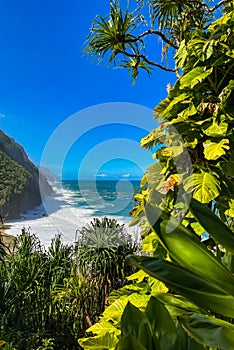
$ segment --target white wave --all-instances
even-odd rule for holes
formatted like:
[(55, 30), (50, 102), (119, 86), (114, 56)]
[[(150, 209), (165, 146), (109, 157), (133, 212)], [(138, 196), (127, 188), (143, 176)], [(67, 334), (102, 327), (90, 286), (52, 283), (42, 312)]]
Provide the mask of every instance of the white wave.
[[(92, 208), (87, 206), (83, 207), (79, 206), (75, 207), (71, 205), (78, 202), (76, 198), (71, 204), (72, 191), (66, 190), (68, 189), (55, 188), (55, 194), (46, 198), (40, 206), (21, 215), (21, 218), (17, 220), (13, 220), (9, 222), (11, 226), (7, 233), (15, 236), (20, 234), (22, 229), (24, 228), (37, 235), (41, 242), (47, 248), (56, 234), (60, 234), (64, 243), (75, 243), (76, 231), (80, 229), (92, 220), (95, 215), (96, 210), (98, 209), (96, 206)], [(134, 234), (135, 230), (136, 229), (127, 227), (131, 219), (130, 217), (108, 215), (108, 217), (116, 219), (120, 224), (126, 224), (126, 228), (130, 233)]]

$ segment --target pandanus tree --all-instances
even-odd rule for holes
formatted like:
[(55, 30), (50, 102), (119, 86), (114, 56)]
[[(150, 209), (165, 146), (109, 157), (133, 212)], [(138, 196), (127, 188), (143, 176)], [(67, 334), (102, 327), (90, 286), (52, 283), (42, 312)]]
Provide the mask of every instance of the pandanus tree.
[[(140, 70), (145, 70), (150, 74), (154, 68), (158, 68), (170, 72), (175, 72), (179, 73), (176, 63), (170, 60), (171, 66), (168, 62), (169, 55), (173, 58), (180, 45), (183, 40), (188, 40), (193, 32), (198, 29), (202, 30), (207, 28), (210, 22), (213, 21), (215, 15), (220, 14), (220, 10), (222, 6), (232, 7), (232, 0), (211, 1), (207, 2), (200, 0), (187, 0), (189, 1), (177, 0), (173, 1), (169, 0), (140, 0), (136, 1), (136, 6), (130, 4), (126, 10), (122, 10), (120, 1), (114, 0), (110, 2), (110, 13), (106, 16), (97, 15), (88, 36), (85, 51), (89, 55), (97, 57), (99, 61), (105, 60), (119, 67), (127, 68), (135, 80)], [(157, 45), (159, 39), (162, 44), (162, 53), (158, 54)], [(151, 50), (148, 50), (149, 45), (152, 41)]]
[(107, 304), (108, 304), (107, 299), (112, 290), (122, 287), (126, 282), (126, 277), (133, 272), (131, 267), (126, 265), (123, 258), (128, 254), (136, 252), (137, 248), (137, 244), (127, 232), (124, 224), (119, 224), (116, 220), (105, 217), (101, 219), (95, 218), (88, 224), (79, 230), (79, 238), (77, 242), (77, 261), (79, 272), (88, 279), (92, 280), (92, 286), (97, 292), (97, 298), (96, 302), (99, 306), (95, 308), (98, 316), (102, 312)]

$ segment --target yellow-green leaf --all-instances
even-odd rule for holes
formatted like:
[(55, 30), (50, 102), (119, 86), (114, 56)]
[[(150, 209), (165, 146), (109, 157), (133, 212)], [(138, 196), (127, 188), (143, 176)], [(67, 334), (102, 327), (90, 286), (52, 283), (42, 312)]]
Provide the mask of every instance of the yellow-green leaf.
[(180, 80), (180, 89), (184, 89), (184, 88), (188, 87), (192, 88), (199, 83), (200, 83), (208, 76), (212, 73), (213, 69), (214, 68), (207, 69), (209, 70), (204, 71), (204, 68), (200, 67), (195, 67), (189, 72), (183, 76), (182, 77)]
[(94, 334), (99, 335), (103, 335), (108, 332), (109, 333), (113, 333), (113, 334), (117, 335), (121, 332), (120, 331), (104, 318), (100, 318), (102, 319), (97, 323), (92, 326), (85, 331), (87, 332), (91, 332)]
[(195, 223), (191, 223), (191, 226), (196, 233), (196, 234), (201, 235), (205, 233), (206, 232), (204, 228), (197, 222), (193, 222)]
[(219, 142), (220, 143), (210, 142), (209, 140), (203, 143), (204, 149), (204, 155), (207, 160), (215, 160), (226, 154), (226, 151), (230, 148), (228, 144), (229, 144), (229, 140), (228, 139), (224, 139)]
[(155, 242), (157, 242), (157, 238), (155, 234), (154, 233), (150, 233), (152, 234), (146, 236), (143, 241), (142, 245), (142, 249), (146, 252), (153, 252), (153, 251), (155, 248)]
[(208, 203), (214, 199), (218, 196), (220, 192), (220, 188), (218, 179), (213, 175), (209, 173), (205, 172), (193, 174), (192, 175), (185, 179), (184, 187), (185, 191), (190, 192), (188, 193), (193, 193), (193, 197), (202, 203)]
[(207, 129), (203, 130), (204, 132), (207, 136), (216, 137), (225, 136), (227, 132), (228, 127), (228, 123), (224, 122), (221, 122), (219, 125), (218, 123), (214, 121), (211, 126), (210, 125)]
[(234, 200), (232, 199), (227, 203), (229, 204), (229, 208), (225, 211), (225, 215), (229, 216), (230, 217), (234, 218)]
[(109, 333), (105, 333), (105, 335), (98, 336), (94, 337), (86, 338), (82, 338), (78, 340), (79, 345), (83, 348), (89, 350), (94, 350), (92, 349), (99, 350), (114, 350), (118, 342), (118, 338), (114, 335)]
[(142, 282), (145, 278), (149, 277), (149, 275), (142, 270), (140, 270), (135, 273), (127, 277), (128, 282), (129, 281), (133, 280), (137, 280), (138, 283)]
[[(195, 107), (193, 103), (191, 105), (178, 114), (178, 118), (179, 116), (182, 120), (186, 120), (189, 117), (196, 114), (197, 113), (197, 109)], [(172, 124), (176, 122), (177, 118), (174, 121), (174, 118), (171, 122)]]

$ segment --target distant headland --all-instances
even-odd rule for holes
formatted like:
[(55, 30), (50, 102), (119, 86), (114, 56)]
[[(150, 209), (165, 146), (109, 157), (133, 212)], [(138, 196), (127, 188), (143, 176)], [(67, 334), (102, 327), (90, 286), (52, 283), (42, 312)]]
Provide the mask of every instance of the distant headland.
[[(20, 215), (28, 210), (32, 209), (41, 204), (43, 197), (52, 194), (53, 190), (46, 178), (39, 170), (29, 159), (23, 147), (17, 143), (14, 139), (5, 134), (1, 129), (0, 131), (0, 214), (3, 219), (13, 219), (20, 217)], [(40, 179), (40, 187), (39, 184), (39, 177)]]

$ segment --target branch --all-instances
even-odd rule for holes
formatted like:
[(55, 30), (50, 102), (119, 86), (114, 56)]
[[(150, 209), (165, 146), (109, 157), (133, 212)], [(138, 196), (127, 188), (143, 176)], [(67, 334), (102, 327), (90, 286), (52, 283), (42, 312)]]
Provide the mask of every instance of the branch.
[(176, 49), (178, 49), (178, 46), (169, 40), (162, 32), (155, 30), (148, 30), (144, 32), (138, 36), (132, 39), (127, 40), (126, 42), (135, 42), (139, 40), (145, 36), (151, 34), (155, 34), (161, 37), (163, 41), (170, 45), (171, 46)]
[(216, 6), (210, 7), (204, 2), (202, 2), (191, 0), (193, 1), (187, 0), (189, 2), (194, 2), (192, 3), (196, 2), (201, 5), (210, 13), (214, 12), (215, 11), (221, 6), (225, 4), (229, 4), (227, 3), (232, 2), (232, 0), (222, 0), (215, 5)]
[(224, 4), (227, 3), (229, 3), (233, 1), (231, 0), (222, 0), (219, 2), (213, 7), (212, 8), (208, 6), (205, 2), (202, 2), (194, 0), (187, 0), (187, 2), (194, 3), (196, 3), (203, 6), (209, 13), (211, 13), (215, 11)]
[(176, 69), (172, 69), (164, 66), (156, 62), (152, 61), (149, 60), (145, 55), (141, 54), (133, 54), (126, 52), (128, 51), (122, 50), (118, 52), (121, 53), (128, 57), (132, 58), (136, 58), (144, 60), (146, 62), (151, 65), (159, 68), (166, 71), (171, 72), (176, 72)]
[(216, 4), (213, 8), (209, 8), (208, 11), (209, 12), (213, 12), (219, 8), (221, 6), (226, 3), (229, 3), (233, 1), (231, 0), (221, 0), (220, 2)]

